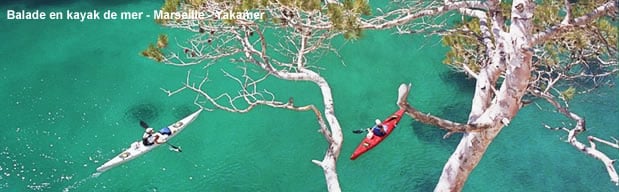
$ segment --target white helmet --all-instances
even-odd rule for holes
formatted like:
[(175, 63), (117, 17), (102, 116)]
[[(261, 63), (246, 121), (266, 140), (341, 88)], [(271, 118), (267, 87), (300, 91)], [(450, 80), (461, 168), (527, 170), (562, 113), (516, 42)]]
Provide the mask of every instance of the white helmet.
[(153, 128), (147, 128), (146, 131), (148, 133), (150, 133), (154, 131)]

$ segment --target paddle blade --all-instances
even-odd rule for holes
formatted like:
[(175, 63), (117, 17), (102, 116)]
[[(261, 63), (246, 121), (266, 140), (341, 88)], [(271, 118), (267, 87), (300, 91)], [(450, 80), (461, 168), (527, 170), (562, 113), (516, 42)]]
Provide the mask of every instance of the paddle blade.
[(352, 132), (356, 134), (360, 134), (364, 132), (363, 130), (353, 130)]
[(168, 144), (170, 146), (171, 150), (178, 152), (182, 152), (182, 149), (180, 147), (172, 145), (173, 144), (165, 143)]
[(140, 126), (146, 129), (147, 128), (149, 128), (149, 125), (145, 122), (141, 120), (140, 121)]

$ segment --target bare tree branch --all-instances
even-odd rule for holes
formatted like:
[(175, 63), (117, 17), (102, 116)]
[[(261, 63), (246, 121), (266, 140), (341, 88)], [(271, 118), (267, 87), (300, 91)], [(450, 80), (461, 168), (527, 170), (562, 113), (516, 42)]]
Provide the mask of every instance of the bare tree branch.
[(461, 8), (468, 8), (487, 9), (486, 5), (481, 1), (465, 1), (455, 2), (445, 1), (443, 5), (435, 6), (431, 4), (426, 9), (417, 10), (413, 8), (409, 9), (398, 9), (370, 19), (365, 21), (361, 21), (361, 28), (366, 29), (383, 29), (390, 28), (405, 24), (422, 17), (439, 15), (450, 11), (457, 10)]
[(448, 131), (444, 138), (446, 138), (454, 133), (462, 133), (478, 131), (490, 127), (488, 126), (479, 126), (467, 124), (463, 124), (444, 119), (428, 114), (419, 111), (411, 106), (407, 101), (408, 94), (410, 93), (410, 89), (411, 85), (402, 84), (399, 88), (398, 93), (398, 100), (397, 105), (401, 107), (406, 109), (406, 113), (410, 116), (416, 120), (425, 124), (429, 124)]
[[(318, 73), (311, 70), (319, 67), (309, 65), (309, 61), (317, 61), (321, 51), (334, 51), (327, 41), (341, 32), (331, 30), (331, 24), (327, 15), (317, 11), (306, 11), (296, 7), (284, 6), (275, 2), (271, 2), (265, 7), (258, 10), (266, 13), (279, 21), (272, 23), (239, 19), (228, 21), (216, 17), (218, 11), (234, 10), (230, 3), (211, 1), (207, 1), (198, 8), (187, 6), (181, 7), (181, 11), (196, 9), (209, 13), (210, 17), (200, 21), (171, 21), (166, 26), (194, 31), (198, 34), (190, 40), (187, 45), (180, 45), (186, 55), (171, 53), (164, 61), (169, 64), (179, 66), (193, 65), (207, 61), (211, 62), (204, 68), (210, 68), (220, 60), (229, 57), (230, 63), (235, 64), (242, 70), (241, 74), (221, 70), (222, 74), (235, 82), (240, 89), (237, 93), (225, 92), (216, 96), (211, 94), (214, 90), (207, 90), (208, 77), (202, 77), (198, 83), (191, 83), (191, 73), (187, 73), (187, 82), (179, 89), (172, 91), (164, 90), (171, 95), (187, 90), (197, 93), (203, 100), (198, 104), (230, 112), (241, 113), (249, 112), (257, 106), (261, 105), (298, 111), (312, 111), (316, 116), (320, 127), (319, 131), (325, 138), (329, 145), (322, 160), (315, 160), (311, 161), (323, 168), (328, 190), (332, 192), (341, 191), (336, 171), (336, 161), (340, 153), (343, 140), (343, 135), (338, 121), (335, 115), (334, 104), (330, 87), (326, 80)], [(300, 106), (295, 106), (291, 97), (286, 103), (276, 99), (277, 94), (264, 89), (260, 89), (258, 85), (269, 77), (275, 77), (283, 80), (294, 81), (307, 81), (315, 83), (322, 91), (324, 110), (322, 114), (314, 105)], [(275, 36), (266, 37), (265, 32), (275, 28)], [(264, 71), (254, 76), (249, 68)]]
[(619, 149), (619, 141), (617, 139), (613, 139), (615, 140), (615, 143), (612, 143), (608, 141), (592, 136), (588, 136), (589, 141), (591, 142), (593, 141), (602, 143), (607, 145), (613, 148)]
[(572, 23), (572, 15), (571, 4), (569, 0), (564, 0), (566, 15), (565, 14), (563, 21), (562, 19), (561, 25), (568, 25)]
[[(571, 129), (564, 128), (553, 128), (556, 130), (566, 130), (568, 133), (568, 142), (580, 151), (592, 157), (601, 161), (604, 165), (609, 175), (611, 182), (615, 183), (615, 185), (619, 186), (619, 176), (613, 164), (616, 160), (611, 159), (604, 153), (598, 150), (597, 149), (594, 141), (600, 142), (619, 149), (619, 145), (615, 144), (590, 136), (588, 138), (590, 146), (588, 147), (584, 144), (577, 140), (577, 136), (582, 132), (586, 131), (585, 119), (563, 107), (552, 96), (547, 93), (537, 91), (534, 94), (539, 97), (544, 99), (557, 109), (560, 113), (573, 120), (576, 121), (575, 127)], [(545, 127), (550, 128), (547, 124)]]

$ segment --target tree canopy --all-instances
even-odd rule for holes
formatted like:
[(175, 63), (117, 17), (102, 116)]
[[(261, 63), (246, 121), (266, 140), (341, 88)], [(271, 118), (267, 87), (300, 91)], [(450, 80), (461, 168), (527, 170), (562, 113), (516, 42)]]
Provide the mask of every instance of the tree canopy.
[[(197, 93), (196, 105), (208, 103), (215, 108), (231, 112), (248, 112), (258, 104), (298, 111), (314, 111), (322, 134), (329, 144), (323, 160), (312, 161), (323, 169), (329, 191), (341, 191), (335, 166), (343, 143), (343, 135), (334, 108), (335, 104), (328, 81), (310, 64), (322, 55), (316, 52), (329, 51), (338, 54), (331, 44), (332, 39), (341, 35), (348, 40), (361, 40), (363, 30), (392, 30), (401, 35), (412, 34), (441, 35), (443, 44), (449, 47), (443, 63), (476, 79), (469, 119), (465, 122), (457, 122), (421, 112), (413, 107), (406, 101), (410, 86), (400, 85), (398, 105), (416, 120), (446, 130), (446, 136), (456, 133), (466, 133), (446, 163), (435, 190), (440, 191), (459, 191), (493, 140), (503, 127), (507, 127), (522, 107), (529, 103), (525, 96), (547, 101), (560, 113), (577, 123), (573, 128), (544, 126), (552, 129), (568, 131), (568, 142), (581, 151), (603, 162), (613, 183), (619, 184), (619, 179), (610, 158), (595, 148), (594, 141), (609, 144), (590, 135), (590, 147), (577, 140), (576, 136), (586, 130), (584, 118), (569, 110), (566, 103), (576, 95), (603, 85), (613, 85), (618, 71), (617, 54), (616, 1), (539, 1), (517, 0), (506, 2), (493, 0), (485, 1), (393, 1), (394, 5), (387, 10), (372, 9), (367, 0), (308, 0), (166, 0), (161, 9), (166, 12), (197, 11), (208, 13), (209, 17), (203, 20), (157, 20), (164, 26), (192, 31), (197, 34), (179, 47), (184, 51), (178, 53), (168, 46), (168, 37), (160, 35), (156, 44), (151, 44), (142, 54), (156, 61), (179, 66), (203, 64), (210, 68), (213, 61), (225, 59), (231, 63), (243, 63), (241, 77), (223, 71), (227, 76), (239, 83), (240, 92), (211, 96), (204, 85), (208, 76), (197, 82), (190, 82), (191, 72), (187, 76), (187, 82), (178, 90), (165, 90), (170, 96), (187, 89)], [(288, 81), (309, 81), (318, 86), (323, 97), (322, 112), (316, 105), (296, 106), (293, 98), (278, 100), (275, 93), (258, 89), (257, 85), (269, 76)], [(265, 14), (257, 21), (242, 18), (224, 19), (219, 17), (222, 12), (238, 12), (251, 11)], [(249, 75), (247, 64), (262, 70), (266, 75), (256, 78)], [(246, 102), (245, 107), (237, 107), (236, 102)]]

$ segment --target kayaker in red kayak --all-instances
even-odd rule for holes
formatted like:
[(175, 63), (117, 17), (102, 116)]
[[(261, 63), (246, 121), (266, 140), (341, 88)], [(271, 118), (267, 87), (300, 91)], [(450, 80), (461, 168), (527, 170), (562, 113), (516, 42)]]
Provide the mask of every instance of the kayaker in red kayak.
[[(386, 119), (381, 122), (380, 120), (376, 120), (376, 124), (371, 128), (367, 128), (366, 131), (368, 132), (367, 137), (363, 139), (353, 153), (350, 158), (351, 160), (355, 160), (356, 158), (370, 150), (376, 146), (392, 133), (401, 119), (403, 114), (405, 113), (405, 109), (399, 109)], [(353, 130), (353, 133), (359, 134), (364, 132), (362, 130)]]
[(377, 124), (370, 129), (368, 129), (368, 132), (367, 137), (370, 138), (375, 135), (376, 136), (381, 137), (385, 136), (388, 130), (388, 127), (382, 124), (379, 119), (376, 119), (375, 123)]

